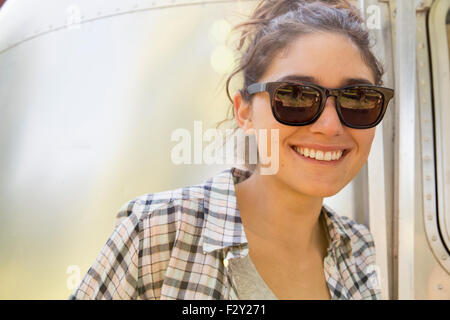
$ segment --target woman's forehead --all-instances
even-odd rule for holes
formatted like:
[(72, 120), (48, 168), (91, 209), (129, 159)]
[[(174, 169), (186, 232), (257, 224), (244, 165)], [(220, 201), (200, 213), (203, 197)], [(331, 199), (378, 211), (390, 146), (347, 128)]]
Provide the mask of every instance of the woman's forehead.
[(348, 37), (334, 33), (314, 33), (300, 36), (274, 57), (267, 69), (263, 77), (264, 81), (276, 81), (284, 77), (291, 75), (297, 75), (314, 79), (312, 82), (326, 86), (340, 86), (349, 79), (364, 79), (368, 82), (373, 84), (375, 81), (373, 73), (371, 69), (364, 61), (360, 50)]
[[(319, 84), (324, 81), (323, 80), (314, 76), (297, 74), (289, 74), (275, 80), (276, 81), (281, 82), (286, 81), (303, 82), (307, 82), (315, 84)], [(341, 79), (341, 83), (339, 87), (350, 85), (361, 84), (374, 84), (373, 82), (366, 78), (362, 77), (342, 77)]]

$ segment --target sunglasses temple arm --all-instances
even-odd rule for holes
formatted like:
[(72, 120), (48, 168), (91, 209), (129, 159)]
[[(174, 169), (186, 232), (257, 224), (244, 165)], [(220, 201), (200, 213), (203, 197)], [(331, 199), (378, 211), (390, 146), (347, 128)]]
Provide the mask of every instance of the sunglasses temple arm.
[(249, 86), (248, 85), (247, 91), (250, 95), (255, 93), (262, 92), (266, 90), (266, 83), (256, 83)]

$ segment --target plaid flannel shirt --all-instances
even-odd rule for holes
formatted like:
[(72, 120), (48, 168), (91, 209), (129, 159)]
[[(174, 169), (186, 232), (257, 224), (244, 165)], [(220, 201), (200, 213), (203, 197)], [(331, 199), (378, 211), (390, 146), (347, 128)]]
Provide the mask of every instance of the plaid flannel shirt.
[[(141, 196), (125, 204), (118, 213), (115, 229), (79, 285), (68, 299), (234, 299), (236, 293), (228, 266), (228, 259), (237, 259), (248, 254), (248, 246), (236, 201), (234, 185), (250, 176), (251, 172), (233, 166), (200, 184)], [(331, 242), (324, 260), (324, 268), (326, 280), (332, 299), (382, 299), (376, 270), (374, 241), (367, 227), (343, 216), (339, 216), (324, 204), (322, 209)]]

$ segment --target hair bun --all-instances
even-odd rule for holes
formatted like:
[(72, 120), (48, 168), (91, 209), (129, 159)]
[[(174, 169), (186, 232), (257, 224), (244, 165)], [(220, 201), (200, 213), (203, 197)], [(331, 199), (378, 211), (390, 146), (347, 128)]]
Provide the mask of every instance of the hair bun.
[(363, 19), (359, 10), (348, 2), (348, 0), (261, 0), (255, 7), (252, 13), (249, 17), (247, 21), (238, 25), (233, 27), (232, 30), (241, 29), (241, 36), (238, 44), (236, 48), (237, 50), (241, 50), (246, 39), (250, 41), (251, 35), (258, 33), (260, 30), (269, 25), (272, 20), (289, 12), (298, 10), (303, 7), (305, 10), (316, 5), (323, 5), (342, 10), (347, 10), (352, 17), (356, 20), (363, 22)]

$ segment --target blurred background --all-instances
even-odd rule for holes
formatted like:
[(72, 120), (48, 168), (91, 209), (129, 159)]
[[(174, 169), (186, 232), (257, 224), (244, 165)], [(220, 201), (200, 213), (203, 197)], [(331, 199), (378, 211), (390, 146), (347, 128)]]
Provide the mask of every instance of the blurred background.
[(234, 58), (232, 51), (225, 47), (225, 39), (230, 25), (225, 16), (237, 17), (236, 13), (246, 10), (249, 1), (186, 2), (164, 1), (55, 1), (6, 1), (0, 12), (0, 87), (1, 107), (0, 134), (0, 256), (0, 299), (66, 299), (77, 281), (87, 270), (112, 232), (116, 213), (124, 203), (140, 195), (198, 183), (227, 167), (218, 165), (194, 164), (175, 165), (171, 160), (171, 150), (176, 143), (170, 139), (175, 129), (184, 128), (194, 135), (194, 120), (201, 120), (204, 130), (225, 118), (229, 103), (224, 90), (224, 75)]
[[(203, 132), (225, 118), (230, 104), (225, 91), (225, 81), (238, 55), (226, 42), (231, 27), (244, 19), (258, 1), (251, 0), (228, 1), (136, 0), (0, 0), (0, 295), (0, 299), (66, 299), (87, 271), (113, 230), (117, 211), (128, 201), (141, 195), (199, 183), (227, 168), (229, 164), (175, 164), (171, 156), (174, 145), (173, 133), (182, 128), (194, 138), (196, 121), (201, 121)], [(374, 232), (385, 297), (394, 297), (397, 289), (395, 278), (395, 180), (395, 107), (392, 103), (374, 142), (374, 155), (353, 182), (337, 195), (325, 200), (338, 214), (348, 216), (368, 226)], [(369, 27), (377, 44), (374, 50), (386, 66), (385, 86), (394, 87), (394, 45), (392, 17), (394, 1), (351, 1), (371, 18)], [(431, 289), (419, 290), (415, 297), (429, 297), (443, 292), (433, 281)], [(422, 235), (421, 258), (435, 259)], [(436, 268), (439, 282), (445, 272), (437, 261), (429, 260), (429, 270)], [(231, 82), (230, 94), (241, 88), (240, 75)], [(431, 281), (429, 271), (418, 280), (422, 288)], [(232, 127), (233, 123), (228, 122), (222, 128)]]

